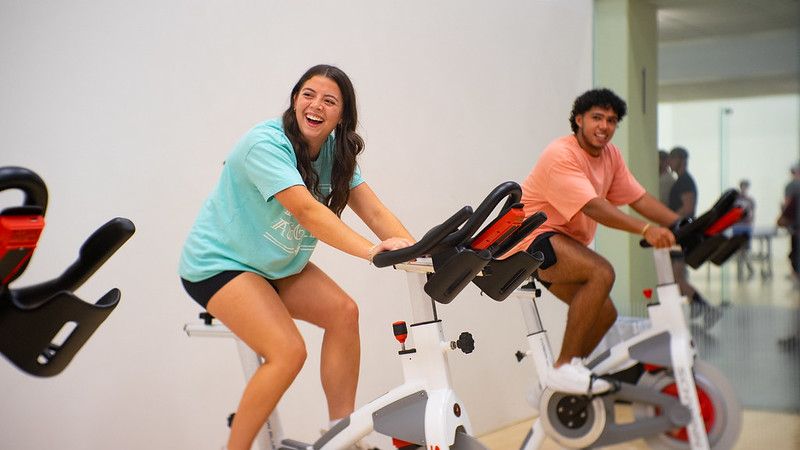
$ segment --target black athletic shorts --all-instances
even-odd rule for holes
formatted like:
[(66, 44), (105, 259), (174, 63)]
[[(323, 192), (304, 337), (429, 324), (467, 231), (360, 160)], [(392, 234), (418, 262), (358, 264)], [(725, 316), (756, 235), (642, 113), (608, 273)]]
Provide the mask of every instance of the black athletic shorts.
[[(197, 282), (191, 282), (182, 278), (183, 285), (188, 294), (199, 304), (206, 309), (210, 298), (231, 280), (244, 271), (224, 271), (207, 279)], [(267, 279), (267, 280), (278, 291), (273, 282)]]
[(542, 263), (533, 275), (545, 288), (549, 288), (552, 284), (540, 279), (538, 275), (538, 269), (547, 269), (556, 263), (557, 259), (552, 246), (550, 242), (550, 238), (557, 233), (552, 231), (543, 233), (537, 236), (527, 250), (530, 254), (536, 251), (540, 251), (543, 253), (544, 259)]

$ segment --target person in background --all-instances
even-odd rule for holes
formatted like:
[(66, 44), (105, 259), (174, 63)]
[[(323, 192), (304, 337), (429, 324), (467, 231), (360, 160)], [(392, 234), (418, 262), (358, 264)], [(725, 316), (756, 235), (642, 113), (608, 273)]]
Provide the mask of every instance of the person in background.
[(752, 278), (755, 273), (750, 260), (750, 240), (752, 237), (754, 224), (755, 202), (753, 198), (749, 196), (748, 192), (750, 184), (748, 180), (744, 179), (739, 182), (739, 195), (734, 205), (742, 208), (744, 213), (741, 219), (732, 226), (732, 232), (734, 236), (739, 235), (746, 235), (748, 238), (747, 244), (738, 251), (737, 258), (737, 276), (739, 280), (744, 279), (744, 267), (748, 271), (747, 278), (748, 280)]
[[(694, 218), (696, 212), (697, 196), (697, 189), (693, 178), (688, 171), (688, 152), (685, 148), (677, 146), (670, 151), (668, 163), (673, 172), (678, 176), (670, 191), (668, 202), (668, 207), (682, 218)], [(680, 288), (681, 294), (690, 299), (690, 319), (698, 319), (703, 315), (705, 328), (709, 329), (715, 325), (721, 316), (722, 310), (709, 304), (688, 280), (688, 271), (682, 250), (671, 252), (674, 277)]]
[[(354, 89), (346, 74), (334, 66), (320, 65), (310, 68), (293, 87), (283, 117), (261, 122), (245, 134), (228, 154), (218, 184), (204, 202), (182, 250), (178, 272), (189, 295), (265, 360), (247, 383), (231, 425), (227, 450), (250, 449), (258, 432), (301, 369), (306, 359), (306, 346), (294, 320), (303, 320), (323, 329), (320, 374), (332, 425), (353, 412), (360, 364), (359, 318), (357, 304), (309, 258), (319, 240), (347, 254), (372, 262), (375, 254), (412, 245), (413, 238), (397, 218), (385, 207), (363, 179), (356, 160), (365, 143), (356, 132), (357, 112)], [(355, 232), (339, 218), (348, 205), (380, 240), (377, 244)]]
[(666, 205), (668, 204), (670, 191), (675, 181), (675, 177), (668, 163), (669, 153), (663, 150), (659, 150), (659, 201)]
[[(800, 208), (800, 164), (795, 164), (790, 168), (791, 180), (786, 186), (784, 190), (784, 198), (782, 208), (782, 212), (777, 222), (777, 226), (786, 228), (790, 236), (790, 252), (788, 256), (792, 272), (790, 276), (796, 284), (798, 281), (798, 258), (800, 258), (798, 251), (800, 244), (800, 211), (797, 210)], [(788, 336), (778, 340), (778, 345), (784, 350), (791, 352), (797, 352), (800, 348), (800, 308), (796, 308), (794, 316), (794, 332)]]
[(798, 211), (800, 195), (800, 164), (796, 164), (790, 167), (791, 179), (784, 189), (784, 198), (781, 210), (782, 212), (778, 220), (778, 226), (786, 228), (790, 236), (790, 251), (788, 256), (792, 270), (791, 275), (795, 281), (800, 280), (798, 276), (798, 258), (800, 258), (800, 254), (798, 250), (800, 246), (798, 215)]

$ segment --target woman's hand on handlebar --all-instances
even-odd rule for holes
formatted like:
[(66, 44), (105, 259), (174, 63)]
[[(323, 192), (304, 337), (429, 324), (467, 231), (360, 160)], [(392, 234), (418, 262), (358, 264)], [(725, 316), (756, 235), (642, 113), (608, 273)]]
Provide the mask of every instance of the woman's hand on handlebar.
[(412, 239), (396, 237), (391, 238), (387, 239), (376, 245), (371, 248), (368, 255), (368, 260), (371, 264), (375, 255), (387, 251), (393, 251), (408, 247), (416, 243)]
[(658, 226), (650, 226), (644, 231), (643, 236), (647, 243), (656, 248), (664, 248), (673, 246), (676, 242), (674, 234), (667, 228)]

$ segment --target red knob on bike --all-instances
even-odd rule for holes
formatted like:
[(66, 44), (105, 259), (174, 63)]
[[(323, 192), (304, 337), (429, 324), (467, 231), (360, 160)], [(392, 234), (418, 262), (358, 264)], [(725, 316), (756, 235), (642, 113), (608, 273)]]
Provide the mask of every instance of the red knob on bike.
[(407, 336), (407, 331), (406, 322), (402, 321), (393, 323), (393, 330), (395, 338), (402, 344), (406, 342)]

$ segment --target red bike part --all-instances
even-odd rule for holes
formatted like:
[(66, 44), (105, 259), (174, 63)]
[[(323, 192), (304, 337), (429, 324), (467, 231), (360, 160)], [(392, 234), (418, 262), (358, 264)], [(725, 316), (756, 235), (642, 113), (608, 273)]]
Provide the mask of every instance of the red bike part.
[[(701, 388), (697, 386), (697, 392), (701, 414), (703, 418), (706, 432), (714, 426), (716, 415), (713, 403), (707, 393)], [(688, 432), (685, 427), (667, 432), (668, 435), (675, 439), (688, 442)], [(662, 392), (666, 394), (678, 397), (677, 383), (672, 383), (664, 388)]]
[(30, 257), (36, 246), (44, 226), (44, 218), (40, 215), (9, 215), (0, 217), (0, 278), (0, 285), (6, 285), (20, 269)]
[(708, 236), (713, 236), (723, 231), (741, 219), (744, 214), (744, 210), (740, 207), (735, 207), (726, 213), (705, 230), (704, 234)]
[(525, 218), (525, 214), (521, 206), (519, 207), (513, 207), (502, 216), (495, 221), (490, 227), (473, 240), (471, 247), (476, 250), (483, 250), (495, 243), (500, 243), (520, 227)]

